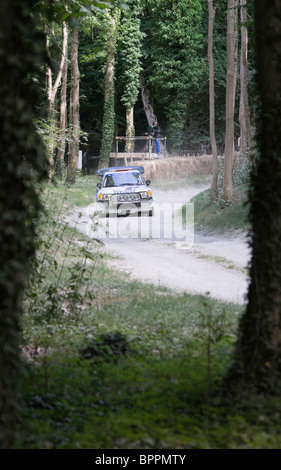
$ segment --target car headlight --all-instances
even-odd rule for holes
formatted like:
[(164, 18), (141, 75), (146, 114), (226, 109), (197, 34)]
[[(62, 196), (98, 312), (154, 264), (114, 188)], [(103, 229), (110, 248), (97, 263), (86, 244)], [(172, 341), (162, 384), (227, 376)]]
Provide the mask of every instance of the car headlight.
[(142, 199), (146, 198), (150, 198), (152, 195), (152, 194), (151, 190), (147, 190), (149, 191), (140, 192), (140, 195)]
[(101, 201), (108, 201), (110, 199), (110, 195), (106, 194), (104, 194), (101, 192), (99, 192), (98, 195), (98, 200)]

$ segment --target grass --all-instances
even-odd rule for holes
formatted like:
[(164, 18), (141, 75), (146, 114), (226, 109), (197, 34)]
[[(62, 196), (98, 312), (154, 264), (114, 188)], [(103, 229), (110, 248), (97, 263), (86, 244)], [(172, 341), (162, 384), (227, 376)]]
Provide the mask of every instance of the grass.
[(210, 184), (211, 186), (211, 176), (207, 174), (200, 175), (190, 175), (175, 179), (159, 179), (153, 181), (153, 187), (160, 190), (164, 190), (183, 189), (189, 186), (198, 186), (198, 187)]
[(246, 275), (248, 273), (247, 269), (238, 267), (230, 261), (224, 257), (220, 256), (211, 256), (202, 254), (198, 254), (197, 257), (199, 259), (209, 260), (219, 264), (225, 267), (225, 268), (238, 271)]
[(81, 176), (78, 175), (75, 185), (66, 185), (58, 182), (54, 185), (46, 186), (43, 198), (44, 205), (51, 207), (60, 214), (62, 210), (77, 208), (87, 206), (95, 201), (96, 185), (100, 179), (97, 175)]
[[(20, 449), (233, 449), (281, 448), (281, 406), (278, 400), (256, 399), (249, 403), (229, 402), (220, 396), (220, 388), (224, 375), (230, 364), (239, 320), (244, 307), (215, 301), (207, 296), (176, 295), (171, 291), (132, 280), (128, 275), (109, 268), (102, 245), (88, 239), (68, 226), (60, 225), (58, 216), (61, 211), (69, 211), (79, 200), (81, 204), (91, 199), (92, 181), (90, 177), (67, 189), (67, 198), (63, 199), (64, 187), (47, 188), (45, 192), (47, 211), (39, 227), (40, 241), (29, 288), (25, 297), (22, 330), (23, 369), (21, 378), (23, 399), (21, 418), (14, 447)], [(86, 193), (81, 195), (81, 187)]]
[(249, 229), (247, 196), (248, 190), (248, 184), (242, 184), (233, 188), (233, 201), (231, 205), (225, 206), (219, 201), (215, 204), (211, 204), (211, 193), (210, 189), (204, 191), (190, 200), (194, 205), (194, 213), (195, 229), (205, 232), (212, 233), (223, 234), (237, 232), (244, 232)]

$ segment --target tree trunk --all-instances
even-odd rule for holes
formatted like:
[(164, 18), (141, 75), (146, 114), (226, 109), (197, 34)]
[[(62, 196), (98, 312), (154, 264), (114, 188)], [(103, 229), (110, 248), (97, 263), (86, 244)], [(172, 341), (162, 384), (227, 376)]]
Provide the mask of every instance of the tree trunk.
[[(133, 106), (129, 109), (127, 109), (126, 114), (126, 137), (128, 138), (132, 138), (134, 135), (135, 134), (134, 129), (134, 108)], [(134, 150), (134, 143), (132, 140), (128, 140), (126, 144), (126, 151), (129, 152), (133, 152)]]
[(68, 31), (67, 24), (63, 21), (62, 30), (62, 53), (57, 75), (54, 84), (53, 81), (53, 73), (51, 67), (51, 55), (50, 48), (48, 31), (45, 25), (46, 44), (46, 48), (47, 56), (49, 60), (47, 64), (48, 101), (49, 119), (50, 131), (49, 146), (47, 154), (47, 164), (48, 178), (50, 182), (52, 180), (52, 176), (54, 165), (54, 153), (56, 145), (55, 139), (55, 135), (57, 124), (55, 112), (55, 102), (58, 90), (61, 83), (62, 76), (65, 62), (67, 56), (68, 38)]
[(247, 143), (246, 120), (245, 109), (245, 97), (247, 85), (246, 78), (247, 54), (247, 38), (244, 23), (244, 5), (247, 0), (240, 0), (240, 4), (241, 30), (241, 45), (240, 68), (240, 102), (239, 113), (240, 135), (240, 154), (242, 157), (246, 157), (248, 144)]
[(149, 91), (145, 83), (144, 78), (142, 72), (140, 75), (141, 93), (143, 105), (147, 120), (148, 124), (148, 127), (151, 127), (156, 119), (156, 117), (152, 106), (150, 102), (150, 96)]
[(40, 103), (43, 98), (38, 84), (30, 77), (40, 77), (46, 57), (44, 53), (44, 40), (38, 34), (35, 16), (37, 2), (29, 0), (0, 0), (0, 65), (1, 69), (0, 80), (0, 127), (2, 131), (1, 139), (0, 184), (0, 249), (1, 265), (0, 288), (0, 449), (14, 448), (13, 444), (20, 406), (20, 376), (21, 372), (20, 355), (20, 345), (22, 341), (20, 330), (20, 319), (22, 312), (22, 295), (27, 282), (31, 259), (34, 253), (35, 228), (39, 215), (39, 199), (35, 187), (34, 175), (40, 164), (44, 153), (34, 126), (34, 103)]
[(237, 23), (237, 10), (238, 0), (228, 0), (227, 23), (227, 77), (226, 100), (226, 134), (225, 151), (224, 174), (224, 198), (227, 203), (231, 202), (233, 198), (232, 181), (232, 174), (234, 158), (234, 120), (235, 98), (237, 71), (237, 47), (236, 43)]
[(216, 139), (215, 132), (215, 104), (214, 81), (214, 73), (213, 50), (213, 29), (215, 10), (213, 6), (213, 0), (208, 0), (209, 17), (208, 40), (208, 51), (209, 73), (209, 92), (210, 120), (210, 136), (212, 152), (213, 162), (213, 169), (211, 191), (211, 196), (212, 202), (216, 202), (218, 195), (218, 159)]
[(55, 126), (56, 128), (55, 118), (54, 113), (55, 115), (54, 106), (53, 95), (52, 91), (53, 87), (53, 75), (51, 65), (51, 57), (49, 37), (46, 25), (45, 27), (46, 51), (48, 60), (47, 65), (47, 85), (48, 107), (48, 116), (49, 134), (49, 138), (46, 155), (47, 169), (48, 179), (50, 183), (52, 179), (52, 173), (54, 164), (55, 134)]
[(127, 0), (127, 8), (122, 11), (120, 26), (121, 33), (119, 37), (119, 46), (122, 51), (122, 56), (120, 65), (122, 69), (122, 73), (120, 77), (121, 83), (122, 81), (123, 91), (121, 101), (124, 105), (126, 110), (126, 134), (127, 140), (126, 147), (126, 151), (132, 152), (134, 148), (134, 141), (130, 139), (135, 136), (134, 125), (134, 107), (139, 94), (140, 84), (140, 78), (141, 66), (140, 62), (142, 54), (141, 47), (142, 34), (140, 30), (140, 0)]
[(245, 157), (249, 153), (253, 162), (253, 148), (251, 124), (250, 111), (249, 107), (248, 92), (248, 87), (247, 83), (248, 79), (248, 61), (247, 57), (248, 49), (248, 32), (246, 24), (247, 20), (246, 0), (240, 0), (240, 4), (241, 32), (241, 49), (240, 72), (240, 82), (241, 86), (240, 97), (240, 109), (239, 116), (241, 133), (240, 134), (240, 143), (241, 141), (240, 149), (241, 155)]
[[(56, 162), (56, 177), (61, 180), (62, 178), (63, 166), (65, 153), (66, 143), (66, 126), (67, 104), (67, 86), (68, 64), (68, 59), (66, 54), (65, 58), (62, 75), (62, 84), (60, 98), (60, 138)], [(65, 31), (64, 36), (66, 42), (68, 45), (68, 26), (65, 22), (63, 25), (63, 30)]]
[(114, 138), (115, 106), (114, 99), (115, 101), (115, 87), (114, 83), (115, 69), (115, 51), (117, 27), (119, 19), (120, 12), (118, 8), (116, 7), (111, 18), (108, 13), (110, 33), (108, 40), (107, 61), (105, 82), (104, 105), (103, 127), (99, 167), (108, 166), (109, 164), (110, 155)]
[(247, 309), (240, 325), (240, 331), (236, 354), (235, 362), (228, 379), (228, 386), (235, 388), (258, 390), (268, 393), (280, 393), (281, 389), (281, 267), (281, 170), (280, 151), (281, 117), (281, 11), (280, 2), (268, 0), (255, 0), (255, 14), (258, 82), (261, 100), (260, 145), (260, 154), (257, 160), (257, 167), (253, 182), (250, 214), (252, 225), (252, 255)]
[(72, 29), (71, 48), (71, 83), (70, 112), (71, 120), (70, 124), (71, 130), (71, 141), (70, 150), (68, 158), (68, 163), (66, 183), (70, 184), (74, 184), (76, 179), (77, 168), (77, 164), (79, 152), (80, 123), (79, 112), (79, 94), (80, 76), (78, 64), (78, 56), (79, 34), (79, 27), (77, 26)]

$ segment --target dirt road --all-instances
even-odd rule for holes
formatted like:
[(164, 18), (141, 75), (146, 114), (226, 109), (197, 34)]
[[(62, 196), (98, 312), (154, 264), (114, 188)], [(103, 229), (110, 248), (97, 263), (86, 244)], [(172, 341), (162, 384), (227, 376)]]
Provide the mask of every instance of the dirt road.
[[(218, 299), (241, 304), (245, 303), (248, 282), (246, 270), (250, 256), (250, 252), (244, 235), (226, 238), (205, 235), (193, 232), (190, 227), (182, 227), (179, 211), (180, 205), (190, 200), (193, 196), (207, 188), (195, 186), (184, 190), (162, 191), (154, 189), (155, 213), (154, 217), (142, 217), (112, 218), (99, 221), (94, 230), (92, 217), (95, 210), (94, 204), (83, 210), (78, 223), (74, 222), (77, 229), (91, 237), (101, 238), (105, 244), (105, 249), (117, 258), (108, 262), (110, 266), (126, 272), (139, 280), (167, 287), (182, 293), (206, 294), (208, 292), (210, 296)], [(73, 219), (68, 220), (73, 226)], [(192, 209), (190, 215), (192, 223)]]

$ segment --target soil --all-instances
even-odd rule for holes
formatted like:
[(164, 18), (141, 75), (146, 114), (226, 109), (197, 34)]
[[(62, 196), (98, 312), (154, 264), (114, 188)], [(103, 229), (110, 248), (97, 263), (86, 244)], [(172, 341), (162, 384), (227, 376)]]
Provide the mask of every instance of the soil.
[[(178, 212), (177, 205), (175, 210), (175, 202), (179, 206), (190, 200), (193, 196), (206, 189), (209, 186), (191, 186), (187, 189), (170, 190), (153, 190), (154, 200), (156, 209), (154, 217), (125, 217), (104, 219), (98, 220), (98, 231), (93, 229), (93, 215), (95, 211), (95, 203), (80, 211), (79, 222), (72, 217), (68, 218), (68, 222), (82, 232), (90, 237), (100, 238), (104, 243), (104, 249), (115, 257), (107, 262), (110, 267), (126, 272), (133, 278), (159, 286), (170, 288), (176, 293), (207, 294), (211, 297), (224, 301), (242, 304), (246, 303), (246, 298), (248, 283), (247, 266), (250, 258), (250, 250), (244, 233), (228, 236), (210, 235), (189, 231), (189, 239), (179, 238), (182, 234), (179, 219), (171, 216), (171, 212)], [(176, 235), (168, 230), (172, 222)]]
[(163, 158), (140, 161), (135, 161), (134, 164), (143, 166), (145, 171), (145, 178), (150, 179), (154, 181), (168, 179), (180, 178), (184, 175), (195, 175), (212, 174), (212, 167), (213, 163), (211, 155), (201, 155), (194, 157), (176, 157)]

